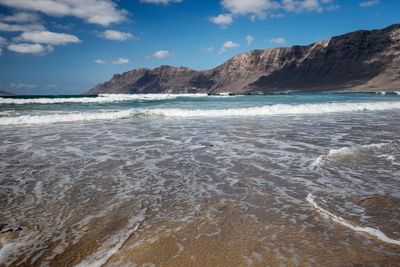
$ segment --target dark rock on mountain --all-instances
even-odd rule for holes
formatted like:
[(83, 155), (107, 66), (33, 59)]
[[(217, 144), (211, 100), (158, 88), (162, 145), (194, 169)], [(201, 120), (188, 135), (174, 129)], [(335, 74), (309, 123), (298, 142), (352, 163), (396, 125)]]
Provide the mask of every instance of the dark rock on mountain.
[(102, 93), (191, 93), (198, 92), (207, 93), (230, 92), (265, 92), (288, 91), (326, 91), (335, 90), (358, 91), (381, 91), (400, 90), (400, 24), (396, 24), (381, 30), (358, 31), (331, 38), (329, 41), (320, 41), (307, 46), (297, 46), (259, 50), (255, 50), (237, 55), (216, 68), (204, 71), (198, 71), (183, 67), (162, 66), (155, 69), (138, 69), (116, 75), (109, 81), (99, 85), (88, 92), (93, 94)]

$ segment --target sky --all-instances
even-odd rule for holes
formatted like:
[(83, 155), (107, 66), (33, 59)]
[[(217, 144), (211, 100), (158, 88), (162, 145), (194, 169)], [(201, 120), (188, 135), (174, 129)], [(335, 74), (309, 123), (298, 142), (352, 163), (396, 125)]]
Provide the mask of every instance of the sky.
[(396, 0), (0, 0), (0, 89), (19, 94), (79, 94), (87, 91), (99, 83), (109, 80), (114, 74), (141, 67), (154, 68), (161, 65), (184, 66), (199, 70), (213, 68), (239, 53), (252, 50), (297, 45), (306, 45), (319, 40), (328, 40), (330, 37), (361, 29), (378, 29), (400, 22), (400, 1)]

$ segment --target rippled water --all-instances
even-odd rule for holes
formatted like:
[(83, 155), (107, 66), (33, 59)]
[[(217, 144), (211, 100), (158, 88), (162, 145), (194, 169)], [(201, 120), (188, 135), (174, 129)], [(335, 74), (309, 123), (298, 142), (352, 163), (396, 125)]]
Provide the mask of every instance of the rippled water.
[(180, 266), (313, 265), (396, 265), (400, 259), (400, 105), (400, 96), (395, 93), (382, 94), (301, 94), (250, 96), (158, 95), (45, 98), (0, 98), (0, 265), (100, 266), (149, 265)]

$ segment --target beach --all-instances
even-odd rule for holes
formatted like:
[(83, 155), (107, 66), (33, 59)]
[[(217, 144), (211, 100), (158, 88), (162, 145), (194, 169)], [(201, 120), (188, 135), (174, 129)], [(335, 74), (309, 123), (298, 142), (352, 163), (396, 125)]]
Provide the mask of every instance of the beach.
[(255, 95), (113, 95), (61, 97), (0, 97), (0, 266), (355, 266), (396, 266), (400, 259), (400, 119), (400, 94), (394, 93), (299, 93)]

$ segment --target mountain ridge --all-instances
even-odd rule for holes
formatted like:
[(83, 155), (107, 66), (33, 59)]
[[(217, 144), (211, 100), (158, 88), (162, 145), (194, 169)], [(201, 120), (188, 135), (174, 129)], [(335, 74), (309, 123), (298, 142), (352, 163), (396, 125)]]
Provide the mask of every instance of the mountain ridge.
[(143, 93), (209, 93), (232, 92), (240, 93), (249, 92), (306, 91), (381, 91), (398, 90), (400, 86), (400, 24), (394, 24), (383, 29), (373, 30), (360, 30), (333, 37), (327, 41), (320, 41), (304, 46), (297, 45), (289, 47), (258, 49), (236, 55), (222, 64), (212, 69), (199, 71), (184, 67), (176, 67), (164, 65), (153, 69), (141, 68), (115, 75), (108, 81), (100, 84), (90, 90), (90, 94), (109, 93), (124, 93), (128, 94)]

